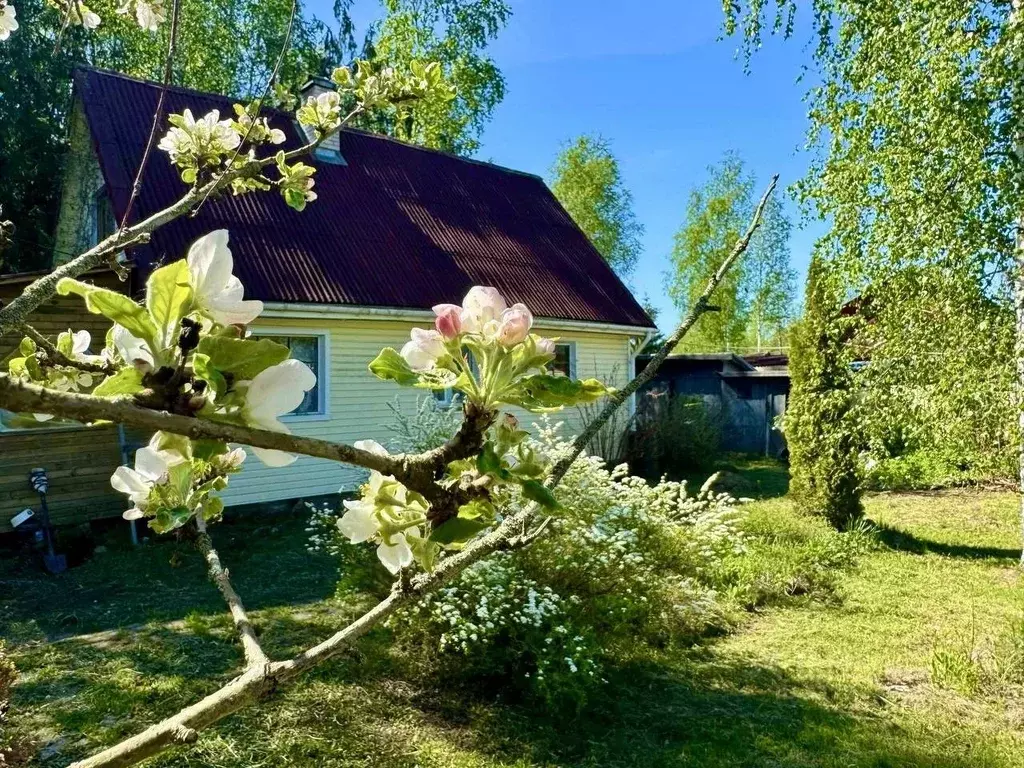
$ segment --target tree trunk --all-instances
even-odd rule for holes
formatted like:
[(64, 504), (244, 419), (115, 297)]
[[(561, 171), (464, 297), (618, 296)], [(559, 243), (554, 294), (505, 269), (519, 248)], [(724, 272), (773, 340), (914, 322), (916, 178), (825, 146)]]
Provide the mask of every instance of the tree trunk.
[(1013, 285), (1015, 316), (1015, 358), (1017, 378), (1016, 383), (1016, 404), (1018, 411), (1018, 488), (1022, 545), (1021, 564), (1024, 568), (1024, 215), (1018, 222), (1018, 230), (1013, 269)]

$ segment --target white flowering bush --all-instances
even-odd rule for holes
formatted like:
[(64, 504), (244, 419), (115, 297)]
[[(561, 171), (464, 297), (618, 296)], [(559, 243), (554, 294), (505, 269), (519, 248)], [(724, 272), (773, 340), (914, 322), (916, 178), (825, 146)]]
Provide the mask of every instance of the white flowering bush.
[[(389, 622), (402, 647), (451, 661), (449, 668), (461, 675), (509, 679), (554, 706), (582, 703), (590, 687), (602, 683), (602, 668), (616, 651), (638, 642), (659, 646), (692, 638), (726, 621), (726, 609), (718, 595), (719, 562), (743, 553), (745, 546), (739, 527), (742, 513), (736, 498), (712, 490), (713, 478), (692, 495), (684, 483), (664, 481), (654, 485), (629, 474), (626, 465), (610, 468), (598, 457), (584, 455), (575, 461), (555, 494), (558, 504), (546, 534), (521, 553), (499, 552), (467, 569), (457, 579)], [(362, 566), (348, 542), (351, 537), (336, 534), (337, 516), (326, 506), (314, 511), (310, 525), (310, 547), (337, 555), (342, 564), (344, 589), (373, 582), (355, 574)], [(539, 463), (547, 466), (572, 449), (560, 435), (561, 426), (544, 419), (524, 445)], [(518, 486), (505, 485), (496, 501), (498, 516), (509, 514), (527, 501)], [(403, 433), (418, 435), (405, 416)]]

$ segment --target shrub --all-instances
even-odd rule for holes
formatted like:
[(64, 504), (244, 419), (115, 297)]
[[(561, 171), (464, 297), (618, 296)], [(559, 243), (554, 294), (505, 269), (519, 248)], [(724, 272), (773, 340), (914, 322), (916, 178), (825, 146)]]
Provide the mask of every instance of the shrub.
[[(443, 672), (463, 678), (511, 680), (552, 707), (581, 706), (590, 687), (600, 683), (604, 666), (618, 655), (635, 653), (639, 643), (657, 647), (692, 639), (728, 621), (712, 580), (719, 559), (740, 553), (745, 545), (737, 526), (741, 515), (734, 498), (711, 490), (710, 481), (695, 494), (689, 494), (685, 483), (663, 481), (653, 485), (629, 474), (625, 464), (611, 469), (599, 457), (585, 456), (576, 461), (555, 493), (561, 506), (547, 534), (522, 552), (497, 554), (469, 568), (452, 583), (389, 622), (400, 648), (424, 661), (441, 659)], [(532, 446), (548, 460), (557, 460), (570, 446), (558, 437), (558, 424), (541, 426)], [(334, 515), (320, 511), (315, 546), (342, 553), (354, 549), (333, 533)], [(506, 512), (522, 503), (517, 492), (508, 492), (501, 503)]]
[(696, 471), (711, 469), (720, 457), (723, 416), (721, 407), (708, 402), (701, 397), (681, 395), (670, 398), (649, 395), (641, 405), (640, 414), (630, 447), (628, 462), (635, 472), (647, 478), (669, 477), (680, 478)]
[(387, 405), (394, 415), (394, 423), (387, 427), (395, 435), (389, 442), (387, 447), (393, 452), (421, 452), (440, 446), (456, 433), (461, 423), (462, 409), (457, 402), (447, 406), (442, 405), (431, 395), (417, 397), (415, 407), (411, 415), (403, 409), (399, 398)]
[(858, 461), (859, 447), (854, 428), (851, 362), (846, 347), (851, 321), (840, 314), (840, 290), (819, 255), (812, 259), (808, 277), (805, 315), (794, 328), (790, 359), (791, 393), (783, 424), (790, 455), (792, 497), (803, 511), (822, 516), (839, 530), (862, 515)]

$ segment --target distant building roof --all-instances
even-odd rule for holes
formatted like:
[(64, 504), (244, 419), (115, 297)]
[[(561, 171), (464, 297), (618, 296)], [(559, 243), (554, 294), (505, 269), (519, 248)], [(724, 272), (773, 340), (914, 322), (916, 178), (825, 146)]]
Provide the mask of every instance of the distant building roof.
[[(183, 217), (157, 231), (149, 245), (135, 250), (142, 269), (166, 259), (180, 258), (191, 241), (213, 229), (228, 228), (236, 266), (248, 297), (268, 301), (423, 309), (442, 302), (456, 301), (474, 284), (495, 285), (510, 301), (524, 301), (537, 316), (648, 328), (655, 325), (539, 177), (415, 146), (363, 131), (343, 130), (339, 136), (344, 165), (307, 160), (317, 167), (316, 188), (319, 198), (300, 214), (289, 209), (277, 193), (257, 193), (208, 201), (195, 217)], [(129, 200), (132, 183), (146, 144), (159, 93), (159, 85), (85, 67), (76, 73), (75, 82), (115, 213), (119, 220)], [(132, 217), (136, 221), (173, 203), (186, 189), (163, 151), (153, 152)], [(175, 87), (167, 95), (167, 113), (191, 109), (197, 117), (217, 108), (224, 117), (231, 115), (232, 99)], [(287, 133), (286, 149), (301, 145), (300, 130), (288, 114), (267, 109), (272, 125)]]

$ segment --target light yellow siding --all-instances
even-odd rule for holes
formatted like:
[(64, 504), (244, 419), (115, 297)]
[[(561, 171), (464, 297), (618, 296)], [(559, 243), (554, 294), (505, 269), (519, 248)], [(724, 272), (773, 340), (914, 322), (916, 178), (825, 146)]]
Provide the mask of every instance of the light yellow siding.
[[(261, 318), (253, 332), (289, 331), (327, 334), (327, 416), (285, 419), (294, 433), (349, 443), (362, 439), (374, 439), (385, 444), (395, 436), (386, 428), (395, 420), (388, 404), (397, 402), (411, 413), (417, 397), (428, 393), (375, 379), (366, 366), (384, 346), (401, 347), (415, 323), (403, 320)], [(264, 466), (251, 454), (243, 472), (232, 479), (224, 500), (230, 505), (266, 502), (336, 493), (342, 485), (352, 490), (366, 477), (363, 471), (325, 460), (301, 457), (289, 467), (272, 469)], [(583, 378), (595, 376), (620, 387), (631, 364), (629, 338), (626, 334), (552, 331), (538, 325), (537, 331), (575, 345), (576, 376)], [(556, 415), (557, 419), (566, 421), (567, 434), (579, 426), (578, 414), (573, 410)], [(535, 417), (529, 414), (516, 414), (526, 425)]]

